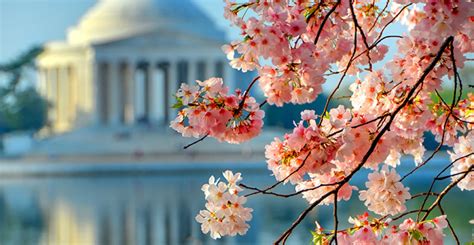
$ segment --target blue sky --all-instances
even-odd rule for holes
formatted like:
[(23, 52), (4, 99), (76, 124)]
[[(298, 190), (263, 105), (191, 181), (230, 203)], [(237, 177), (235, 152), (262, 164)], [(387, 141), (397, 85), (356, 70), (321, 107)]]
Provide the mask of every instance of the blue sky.
[[(64, 40), (67, 28), (75, 25), (86, 11), (96, 3), (96, 0), (0, 0), (0, 63), (7, 61), (27, 49), (32, 45), (39, 44), (52, 40)], [(231, 32), (230, 35), (235, 37), (236, 33), (235, 29), (231, 30), (223, 17), (223, 0), (193, 0), (223, 29)]]
[[(33, 45), (43, 43), (54, 40), (64, 40), (67, 28), (76, 25), (80, 19), (98, 0), (0, 0), (0, 63), (6, 62), (16, 56), (23, 52)], [(221, 29), (226, 31), (230, 40), (239, 39), (239, 31), (234, 27), (229, 27), (229, 22), (223, 18), (223, 0), (192, 0), (212, 18)], [(396, 34), (400, 34), (405, 30), (399, 24), (395, 24), (387, 29), (387, 33)], [(390, 59), (396, 51), (395, 44), (395, 40), (388, 40), (383, 43), (388, 44), (391, 48), (388, 55), (385, 60)], [(333, 88), (337, 77), (331, 77), (329, 82), (324, 85), (325, 89)], [(374, 67), (379, 68), (384, 62), (380, 62)], [(354, 79), (346, 79), (346, 84)]]

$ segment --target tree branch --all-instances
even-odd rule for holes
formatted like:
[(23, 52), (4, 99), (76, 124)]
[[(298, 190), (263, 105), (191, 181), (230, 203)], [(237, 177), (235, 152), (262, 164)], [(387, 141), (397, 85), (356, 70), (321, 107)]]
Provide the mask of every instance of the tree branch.
[(334, 189), (321, 196), (321, 197), (304, 210), (292, 224), (273, 244), (279, 244), (283, 241), (287, 239), (294, 229), (306, 216), (309, 212), (313, 209), (327, 197), (332, 194), (337, 193), (342, 186), (349, 181), (356, 172), (358, 172), (367, 161), (376, 147), (378, 142), (382, 137), (385, 132), (388, 131), (395, 117), (399, 112), (403, 108), (406, 106), (417, 89), (424, 81), (429, 73), (433, 70), (437, 63), (441, 58), (444, 51), (447, 47), (453, 40), (453, 36), (450, 36), (445, 40), (441, 46), (439, 51), (430, 64), (424, 71), (413, 87), (408, 93), (406, 97), (400, 105), (390, 114), (389, 119), (387, 123), (376, 136), (370, 145), (369, 149), (363, 157), (362, 160), (350, 174), (344, 178), (338, 186)]

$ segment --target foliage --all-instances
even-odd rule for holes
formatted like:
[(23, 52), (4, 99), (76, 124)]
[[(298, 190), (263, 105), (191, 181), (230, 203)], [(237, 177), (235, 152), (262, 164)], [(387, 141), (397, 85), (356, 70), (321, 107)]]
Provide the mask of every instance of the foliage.
[(0, 64), (0, 74), (5, 76), (7, 80), (0, 89), (0, 133), (4, 133), (21, 130), (37, 130), (41, 128), (45, 125), (47, 118), (47, 101), (39, 95), (37, 91), (31, 86), (25, 86), (21, 87), (20, 84), (24, 79), (25, 74), (31, 69), (35, 69), (34, 60), (42, 51), (42, 47), (34, 47), (10, 62), (4, 64)]

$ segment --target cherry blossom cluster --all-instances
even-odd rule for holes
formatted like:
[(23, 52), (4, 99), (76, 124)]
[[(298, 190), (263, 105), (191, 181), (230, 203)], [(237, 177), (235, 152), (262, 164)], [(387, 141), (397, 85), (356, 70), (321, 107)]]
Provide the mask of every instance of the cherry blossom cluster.
[(240, 172), (235, 174), (228, 170), (223, 173), (224, 178), (226, 179), (227, 183), (216, 181), (213, 175), (209, 178), (209, 183), (202, 186), (202, 191), (204, 192), (206, 201), (206, 210), (201, 210), (195, 218), (197, 222), (201, 223), (201, 231), (206, 234), (209, 233), (213, 239), (217, 239), (223, 236), (234, 236), (237, 234), (244, 235), (247, 231), (249, 226), (246, 222), (251, 220), (253, 209), (244, 207), (247, 200), (246, 196), (239, 196), (238, 194), (242, 189), (238, 186), (238, 182), (242, 180)]
[(400, 176), (396, 173), (394, 168), (390, 170), (385, 166), (380, 172), (373, 172), (368, 175), (368, 181), (365, 186), (369, 189), (360, 191), (360, 199), (364, 201), (369, 210), (380, 215), (395, 215), (406, 210), (405, 202), (412, 197), (408, 191), (410, 188), (404, 187), (400, 180)]
[[(343, 180), (347, 176), (341, 171), (334, 171), (334, 170), (329, 173), (317, 174), (309, 174), (310, 179), (299, 183), (295, 187), (296, 191), (304, 191), (302, 194), (304, 199), (306, 199), (309, 203), (313, 203), (324, 195), (331, 191), (335, 189), (337, 183)], [(352, 194), (353, 189), (358, 189), (354, 186), (352, 186), (346, 183), (337, 191), (337, 201), (344, 200), (346, 201), (349, 200)], [(328, 205), (334, 203), (334, 195), (331, 195), (322, 200), (321, 204)]]
[[(321, 86), (326, 80), (324, 75), (333, 65), (340, 69), (347, 66), (354, 46), (353, 40), (354, 34), (350, 27), (352, 17), (348, 1), (325, 1), (321, 4), (317, 4), (310, 1), (289, 1), (285, 0), (271, 1), (266, 0), (241, 3), (229, 0), (225, 0), (225, 17), (241, 30), (243, 40), (235, 41), (223, 48), (230, 60), (232, 66), (243, 71), (256, 69), (261, 77), (260, 85), (269, 103), (281, 106), (285, 103), (296, 103), (300, 104), (314, 101), (318, 94), (322, 91)], [(362, 1), (354, 7), (356, 14), (359, 18), (361, 27), (372, 30), (365, 34), (367, 41), (373, 42), (379, 35), (382, 24), (387, 22), (392, 16), (390, 11), (378, 18), (376, 16), (376, 6), (370, 2)], [(366, 64), (370, 61), (374, 62), (382, 59), (388, 50), (387, 46), (381, 44), (367, 52), (351, 66), (351, 73), (358, 71), (357, 64)], [(322, 19), (335, 7), (333, 16), (327, 22)], [(366, 47), (360, 38), (356, 48), (363, 51)], [(252, 11), (253, 15), (246, 13)]]
[(436, 135), (436, 139), (439, 143), (444, 136), (444, 144), (452, 146), (459, 139), (457, 135), (466, 133), (474, 129), (474, 123), (464, 123), (467, 122), (474, 122), (474, 94), (469, 93), (466, 99), (460, 100), (456, 106), (451, 111), (451, 107), (441, 101), (433, 105), (431, 109), (432, 117), (427, 124), (433, 134)]
[(326, 133), (317, 125), (315, 112), (311, 110), (306, 110), (301, 113), (302, 120), (297, 124), (292, 133), (285, 134), (283, 142), (278, 137), (270, 144), (266, 146), (265, 155), (267, 159), (268, 167), (274, 173), (276, 180), (282, 180), (288, 176), (291, 176), (286, 180), (292, 183), (301, 182), (306, 174), (311, 173), (319, 173), (327, 171), (331, 169), (331, 162), (334, 158), (339, 146), (338, 142), (327, 137)]
[[(454, 37), (452, 53), (450, 49), (445, 50), (441, 61), (425, 79), (423, 89), (419, 91), (416, 101), (417, 104), (406, 108), (397, 122), (398, 131), (406, 131), (411, 132), (412, 137), (421, 138), (422, 134), (426, 128), (430, 129), (440, 143), (443, 138), (444, 144), (452, 146), (456, 141), (458, 134), (464, 127), (454, 120), (449, 119), (448, 124), (444, 125), (450, 111), (445, 105), (441, 106), (445, 109), (441, 111), (435, 106), (431, 111), (429, 107), (433, 102), (431, 97), (441, 86), (443, 76), (448, 75), (455, 81), (453, 63), (451, 59), (451, 54), (454, 58), (458, 69), (463, 67), (466, 59), (463, 54), (474, 51), (472, 36), (474, 27), (472, 16), (474, 12), (469, 1), (418, 1), (416, 5), (408, 11), (403, 12), (401, 21), (409, 27), (409, 35), (398, 41), (398, 53), (392, 61), (388, 63), (387, 67), (390, 71), (393, 81), (403, 82), (395, 88), (396, 94), (404, 94), (417, 80), (438, 51), (443, 40), (450, 36)], [(405, 5), (407, 1), (396, 1)], [(394, 96), (390, 101), (396, 101)], [(401, 7), (395, 4), (394, 8)], [(427, 115), (430, 111), (434, 112)]]
[[(458, 141), (454, 146), (452, 152), (449, 152), (451, 159), (454, 163), (451, 169), (451, 174), (455, 176), (452, 177), (453, 181), (454, 181), (462, 177), (462, 175), (468, 171), (467, 176), (458, 183), (458, 187), (462, 190), (474, 190), (474, 171), (472, 171), (474, 164), (474, 146), (474, 132), (470, 131), (466, 136), (461, 136)], [(468, 156), (468, 154), (472, 154)]]
[[(296, 192), (311, 204), (328, 205), (337, 200), (349, 200), (356, 187), (349, 184), (351, 178), (361, 167), (371, 169), (365, 189), (359, 191), (359, 197), (369, 211), (381, 216), (394, 216), (406, 210), (405, 202), (412, 197), (395, 170), (401, 163), (400, 158), (411, 154), (416, 165), (422, 164), (425, 152), (424, 135), (430, 131), (439, 143), (452, 148), (449, 152), (452, 161), (451, 178), (458, 186), (462, 190), (474, 190), (474, 155), (468, 155), (474, 152), (474, 94), (469, 94), (462, 100), (462, 86), (458, 71), (466, 61), (465, 54), (474, 52), (474, 9), (468, 0), (418, 0), (414, 1), (398, 0), (389, 1), (384, 8), (380, 1), (364, 0), (357, 1), (267, 0), (255, 0), (241, 1), (225, 0), (225, 18), (241, 30), (242, 39), (223, 46), (232, 67), (244, 71), (257, 70), (259, 83), (268, 104), (282, 106), (286, 103), (302, 104), (314, 101), (328, 77), (334, 75), (356, 77), (349, 89), (349, 106), (340, 105), (319, 115), (311, 110), (303, 111), (293, 130), (282, 138), (276, 138), (264, 148), (267, 164), (278, 182), (294, 184)], [(254, 99), (238, 91), (230, 96), (221, 79), (211, 78), (195, 86), (183, 84), (177, 94), (180, 111), (171, 126), (185, 136), (201, 137), (207, 135), (232, 143), (239, 143), (259, 135), (262, 125), (263, 113)], [(390, 222), (368, 221), (368, 214), (350, 220), (355, 226), (337, 234), (338, 241), (343, 244), (441, 244), (447, 217), (441, 216), (432, 220), (416, 222), (408, 218), (397, 226), (388, 227)], [(236, 193), (240, 191), (239, 186), (216, 182), (212, 176), (209, 183), (203, 187), (208, 203), (197, 219), (202, 225), (203, 232), (210, 232), (213, 238), (245, 232), (248, 228), (245, 222), (250, 219), (250, 211), (240, 211), (246, 214), (233, 215), (232, 204), (243, 204)], [(389, 47), (381, 42), (388, 38), (398, 38), (397, 51), (393, 58), (380, 68), (376, 63), (384, 59)], [(383, 33), (391, 22), (406, 24), (408, 33), (399, 36), (387, 36)], [(442, 83), (448, 80), (453, 82), (454, 93), (449, 102), (441, 96)], [(331, 237), (318, 228), (315, 238), (323, 244), (329, 243)], [(240, 175), (226, 174), (226, 179), (240, 180)]]
[(253, 97), (241, 93), (237, 90), (235, 94), (228, 95), (228, 87), (224, 86), (221, 78), (211, 78), (202, 82), (196, 81), (198, 86), (183, 83), (176, 94), (176, 97), (178, 102), (176, 107), (180, 108), (177, 118), (170, 123), (172, 128), (186, 137), (194, 137), (198, 138), (207, 135), (211, 136), (221, 141), (225, 141), (231, 143), (240, 143), (248, 140), (258, 135), (263, 125), (264, 110), (260, 110), (259, 105)]
[[(379, 244), (383, 245), (402, 244), (443, 244), (444, 235), (442, 230), (447, 227), (447, 221), (445, 215), (437, 217), (433, 219), (420, 222), (414, 222), (411, 218), (405, 219), (400, 225), (389, 225), (394, 222), (390, 220), (383, 221), (376, 219), (369, 220), (368, 212), (355, 218), (350, 217), (349, 222), (355, 226), (348, 229), (337, 232), (337, 236), (338, 244), (348, 245), (355, 244)], [(313, 244), (328, 245), (333, 237), (335, 232), (326, 234), (320, 225), (316, 223), (317, 227), (313, 234)]]

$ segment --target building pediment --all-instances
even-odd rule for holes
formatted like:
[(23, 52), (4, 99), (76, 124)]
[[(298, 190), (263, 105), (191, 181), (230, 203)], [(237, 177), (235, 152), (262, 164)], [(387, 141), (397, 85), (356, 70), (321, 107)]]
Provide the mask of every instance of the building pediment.
[(140, 34), (118, 40), (108, 41), (101, 43), (96, 44), (93, 46), (98, 48), (105, 47), (103, 48), (111, 47), (115, 48), (122, 47), (149, 47), (164, 48), (207, 47), (219, 47), (226, 42), (223, 40), (217, 40), (213, 38), (209, 38), (197, 35), (190, 33), (185, 33), (176, 31), (162, 30), (157, 30), (146, 33)]

